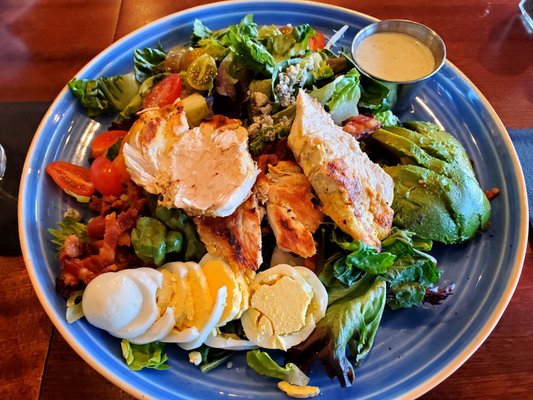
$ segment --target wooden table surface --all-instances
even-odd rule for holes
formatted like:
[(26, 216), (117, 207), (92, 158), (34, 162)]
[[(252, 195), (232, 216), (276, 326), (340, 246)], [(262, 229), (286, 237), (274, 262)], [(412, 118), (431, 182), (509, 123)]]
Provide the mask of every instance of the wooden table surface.
[[(0, 0), (0, 108), (4, 102), (51, 101), (82, 66), (109, 45), (131, 31), (165, 15), (208, 2), (197, 0), (160, 0), (156, 2), (137, 0)], [(507, 128), (533, 128), (533, 39), (528, 37), (519, 17), (517, 1), (491, 0), (448, 1), (438, 2), (419, 0), (334, 0), (326, 2), (363, 12), (381, 19), (394, 18), (411, 19), (428, 25), (438, 32), (447, 44), (448, 58), (467, 75), (488, 99)], [(131, 398), (98, 374), (71, 349), (55, 330), (36, 298), (21, 256), (7, 257), (0, 251), (0, 270), (3, 277), (0, 281), (0, 397), (6, 399)], [(533, 398), (533, 254), (529, 244), (522, 276), (513, 298), (498, 325), (484, 344), (459, 370), (422, 398), (428, 399)]]

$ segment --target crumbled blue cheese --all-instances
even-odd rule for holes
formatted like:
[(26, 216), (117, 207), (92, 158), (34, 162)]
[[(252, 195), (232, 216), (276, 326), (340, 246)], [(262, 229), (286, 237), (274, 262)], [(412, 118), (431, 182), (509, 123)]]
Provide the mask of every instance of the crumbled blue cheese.
[[(252, 107), (256, 107), (260, 109), (261, 113), (265, 113), (261, 108), (265, 107), (270, 104), (269, 103), (269, 97), (265, 94), (261, 92), (253, 92), (251, 95)], [(269, 112), (268, 110), (267, 113)]]
[(253, 138), (258, 135), (262, 136), (263, 140), (268, 141), (273, 141), (277, 138), (277, 134), (280, 127), (285, 127), (290, 128), (291, 122), (285, 115), (280, 119), (276, 125), (273, 120), (273, 119), (270, 115), (266, 114), (261, 114), (253, 117), (253, 122), (248, 128), (248, 133), (250, 138)]
[(294, 65), (290, 65), (283, 71), (278, 74), (279, 82), (275, 85), (274, 91), (283, 107), (287, 107), (295, 103), (296, 99), (295, 93), (297, 88), (301, 88), (305, 85), (307, 72), (315, 69), (313, 58), (310, 58), (307, 63), (303, 65), (300, 63)]

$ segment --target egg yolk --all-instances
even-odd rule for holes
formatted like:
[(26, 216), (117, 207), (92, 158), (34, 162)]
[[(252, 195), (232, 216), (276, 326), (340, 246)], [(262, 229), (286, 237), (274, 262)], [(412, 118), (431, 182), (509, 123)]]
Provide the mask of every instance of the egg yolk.
[[(251, 307), (263, 314), (272, 326), (273, 333), (279, 335), (285, 335), (299, 331), (306, 324), (306, 314), (312, 299), (313, 294), (298, 282), (289, 276), (284, 276), (271, 285), (261, 285), (254, 293), (251, 300)], [(287, 301), (287, 293), (290, 293), (290, 301)], [(261, 318), (263, 324), (268, 322)]]

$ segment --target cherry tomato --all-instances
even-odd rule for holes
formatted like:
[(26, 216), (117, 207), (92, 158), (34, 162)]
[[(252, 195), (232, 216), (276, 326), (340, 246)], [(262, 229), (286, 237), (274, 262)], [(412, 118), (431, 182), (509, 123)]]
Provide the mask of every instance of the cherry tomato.
[(325, 44), (325, 38), (322, 32), (318, 31), (316, 31), (316, 36), (311, 37), (309, 40), (308, 45), (309, 49), (316, 51), (317, 50), (324, 48)]
[(91, 150), (93, 157), (103, 156), (111, 146), (124, 137), (128, 132), (123, 130), (111, 130), (101, 134), (94, 139), (91, 145)]
[(98, 192), (105, 196), (106, 195), (120, 196), (122, 192), (122, 178), (120, 173), (110, 160), (101, 156), (95, 159), (92, 164), (90, 170), (90, 178)]
[(162, 107), (171, 104), (181, 95), (182, 85), (181, 77), (177, 74), (173, 74), (168, 76), (154, 86), (146, 96), (143, 101), (143, 108), (156, 107)]
[(46, 172), (60, 188), (67, 192), (70, 192), (78, 196), (89, 197), (95, 192), (95, 187), (91, 181), (90, 170), (87, 168), (76, 165), (63, 161), (55, 161), (46, 166)]

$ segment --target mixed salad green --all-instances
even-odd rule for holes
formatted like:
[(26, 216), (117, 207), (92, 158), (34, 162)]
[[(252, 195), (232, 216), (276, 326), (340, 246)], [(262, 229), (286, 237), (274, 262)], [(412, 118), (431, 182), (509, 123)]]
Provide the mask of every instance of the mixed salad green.
[[(348, 55), (312, 27), (306, 24), (294, 26), (258, 26), (248, 14), (237, 24), (216, 30), (211, 29), (198, 20), (194, 22), (190, 45), (166, 50), (161, 45), (135, 50), (133, 57), (134, 73), (94, 79), (73, 79), (68, 86), (91, 117), (109, 113), (118, 114), (113, 127), (127, 129), (142, 109), (168, 103), (173, 93), (185, 100), (188, 120), (192, 126), (216, 113), (240, 119), (249, 131), (249, 150), (254, 155), (266, 154), (288, 135), (295, 112), (295, 97), (302, 89), (318, 100), (339, 126), (361, 113), (377, 122), (376, 128), (360, 141), (362, 148), (391, 175), (395, 183), (394, 226), (390, 235), (382, 241), (381, 250), (343, 234), (332, 222), (325, 222), (315, 235), (318, 246), (315, 269), (328, 292), (329, 300), (326, 314), (309, 338), (286, 353), (286, 366), (280, 367), (265, 352), (251, 351), (246, 356), (249, 366), (261, 374), (308, 384), (302, 375), (314, 361), (320, 360), (329, 376), (338, 378), (341, 386), (350, 386), (354, 379), (353, 368), (369, 354), (386, 305), (392, 310), (417, 306), (426, 301), (437, 303), (450, 295), (450, 290), (438, 288), (441, 271), (435, 259), (429, 254), (433, 241), (451, 244), (469, 240), (488, 224), (491, 208), (477, 181), (465, 150), (452, 135), (427, 122), (401, 122), (391, 110), (396, 96), (395, 88), (361, 75)], [(151, 206), (151, 211), (137, 217), (130, 228), (132, 251), (141, 261), (160, 265), (167, 260), (199, 260), (205, 252), (192, 223), (181, 211)], [(133, 370), (144, 367), (161, 369), (167, 366), (161, 343), (139, 346), (122, 341), (122, 349), (127, 362)], [(74, 235), (87, 244), (87, 225), (70, 216), (60, 223), (58, 230), (51, 230), (57, 245), (62, 248), (65, 236)], [(201, 351), (203, 372), (226, 361), (233, 352), (210, 349), (204, 345)], [(108, 152), (109, 161), (115, 163), (120, 152)], [(88, 192), (77, 193), (75, 188), (66, 191), (86, 197)], [(170, 77), (173, 85), (160, 85)], [(93, 182), (102, 196), (107, 194)], [(154, 199), (145, 194), (147, 201), (153, 204)], [(233, 330), (242, 336), (242, 328)]]

